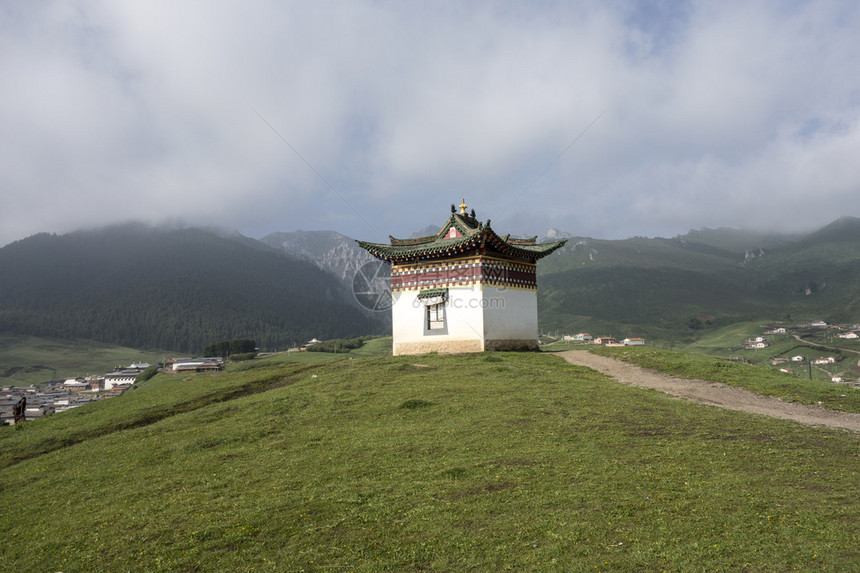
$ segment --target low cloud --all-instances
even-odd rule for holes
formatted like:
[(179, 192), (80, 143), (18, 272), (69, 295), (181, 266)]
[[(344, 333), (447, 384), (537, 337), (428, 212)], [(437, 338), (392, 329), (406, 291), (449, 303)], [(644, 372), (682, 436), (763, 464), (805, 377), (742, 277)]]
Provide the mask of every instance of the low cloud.
[(590, 236), (669, 235), (704, 226), (741, 226), (784, 230), (820, 226), (842, 215), (860, 215), (860, 168), (857, 163), (860, 80), (854, 72), (860, 11), (852, 2), (721, 4), (684, 3), (667, 12), (647, 3), (567, 4), (551, 7), (488, 2), (415, 4), (262, 2), (243, 6), (230, 2), (19, 2), (0, 10), (0, 67), (5, 71), (0, 140), (0, 245), (39, 231), (59, 232), (126, 219), (157, 221), (171, 218), (235, 228), (255, 237), (277, 230), (331, 228), (365, 239), (384, 240), (388, 233), (404, 236), (444, 217), (449, 204), (464, 198), (500, 230), (541, 234), (550, 226)]

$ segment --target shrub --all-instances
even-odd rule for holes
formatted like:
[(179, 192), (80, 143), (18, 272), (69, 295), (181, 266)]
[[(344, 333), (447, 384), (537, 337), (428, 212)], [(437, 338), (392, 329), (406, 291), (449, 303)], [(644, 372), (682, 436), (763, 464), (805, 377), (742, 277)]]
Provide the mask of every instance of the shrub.
[(256, 352), (247, 352), (245, 353), (234, 354), (230, 356), (230, 361), (237, 362), (250, 360), (256, 357)]
[(151, 365), (138, 374), (135, 379), (135, 383), (147, 381), (158, 373), (158, 366), (154, 365)]

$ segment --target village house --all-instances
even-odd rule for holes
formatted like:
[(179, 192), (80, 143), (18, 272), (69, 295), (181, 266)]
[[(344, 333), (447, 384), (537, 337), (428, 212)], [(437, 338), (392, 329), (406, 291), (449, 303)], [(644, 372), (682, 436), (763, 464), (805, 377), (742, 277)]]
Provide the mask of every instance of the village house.
[(90, 391), (98, 391), (104, 389), (104, 380), (103, 376), (93, 375), (85, 377), (84, 381), (88, 384)]
[(85, 381), (81, 378), (72, 378), (66, 380), (63, 385), (65, 390), (72, 392), (78, 392), (88, 390), (90, 389), (90, 384)]
[(464, 200), (458, 213), (453, 206), (451, 215), (435, 235), (414, 239), (398, 239), (390, 237), (390, 245), (358, 241), (359, 245), (375, 257), (389, 264), (391, 277), (393, 355), (438, 352), (442, 353), (538, 349), (537, 298), (536, 266), (538, 261), (564, 245), (565, 240), (537, 244), (536, 237), (521, 239), (497, 235), (488, 219), (485, 224), (477, 219), (473, 210), (467, 214)]
[(857, 339), (858, 335), (854, 332), (852, 331), (848, 331), (850, 332), (846, 332), (837, 334), (838, 339), (839, 338), (846, 339)]
[(813, 365), (823, 365), (835, 363), (836, 360), (835, 357), (825, 357), (821, 358), (815, 359), (812, 362)]
[(171, 364), (171, 368), (173, 372), (194, 372), (219, 371), (223, 369), (224, 365), (223, 357), (208, 357), (197, 359), (176, 359)]
[(581, 342), (590, 341), (594, 338), (590, 334), (586, 333), (580, 333), (573, 335), (564, 335), (562, 340), (569, 341), (579, 341)]
[(111, 390), (115, 388), (131, 386), (135, 381), (138, 375), (151, 365), (147, 363), (135, 363), (126, 367), (117, 369), (113, 372), (107, 373), (103, 376), (103, 383), (102, 387), (106, 390)]
[(115, 387), (122, 386), (129, 386), (133, 384), (139, 372), (135, 371), (133, 372), (122, 370), (104, 374), (104, 386), (105, 390), (110, 390)]
[(41, 403), (31, 405), (28, 403), (25, 413), (25, 417), (27, 420), (31, 420), (43, 417), (54, 413), (54, 408), (52, 403), (46, 403)]
[(594, 339), (593, 342), (595, 344), (606, 345), (617, 344), (617, 340), (613, 337), (609, 337), (603, 336), (605, 337), (599, 337)]
[(622, 344), (626, 346), (641, 346), (645, 345), (645, 340), (641, 338), (626, 338), (622, 340)]

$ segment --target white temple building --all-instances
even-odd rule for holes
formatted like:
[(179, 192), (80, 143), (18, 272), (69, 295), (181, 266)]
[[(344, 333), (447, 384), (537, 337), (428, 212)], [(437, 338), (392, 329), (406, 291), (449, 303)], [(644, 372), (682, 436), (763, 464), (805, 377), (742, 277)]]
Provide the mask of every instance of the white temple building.
[(477, 352), (489, 350), (526, 350), (538, 348), (536, 265), (538, 260), (565, 245), (565, 240), (538, 244), (535, 238), (519, 239), (496, 235), (488, 221), (484, 224), (466, 212), (467, 207), (463, 201), (458, 214), (455, 209), (437, 234), (417, 239), (397, 239), (390, 236), (390, 245), (358, 241), (359, 245), (374, 256), (390, 264), (391, 274), (393, 355), (403, 354)]

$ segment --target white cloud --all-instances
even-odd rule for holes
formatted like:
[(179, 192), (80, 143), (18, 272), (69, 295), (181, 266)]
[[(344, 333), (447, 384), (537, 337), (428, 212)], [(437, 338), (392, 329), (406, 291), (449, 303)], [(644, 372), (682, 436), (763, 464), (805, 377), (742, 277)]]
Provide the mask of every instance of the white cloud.
[[(580, 234), (619, 237), (635, 234), (671, 234), (706, 225), (782, 226), (798, 212), (797, 224), (824, 224), (843, 214), (860, 214), (856, 161), (860, 80), (854, 72), (860, 13), (852, 2), (694, 3), (667, 10), (638, 3), (576, 4), (305, 2), (108, 2), (14, 3), (0, 13), (0, 69), (5, 70), (0, 121), (0, 244), (40, 231), (58, 231), (130, 217), (152, 220), (179, 215), (189, 221), (238, 227), (254, 236), (277, 230), (332, 227), (355, 236), (403, 235), (446, 216), (447, 205), (463, 197), (498, 228), (540, 233), (550, 224)], [(558, 161), (547, 167), (601, 112), (606, 112)]]

